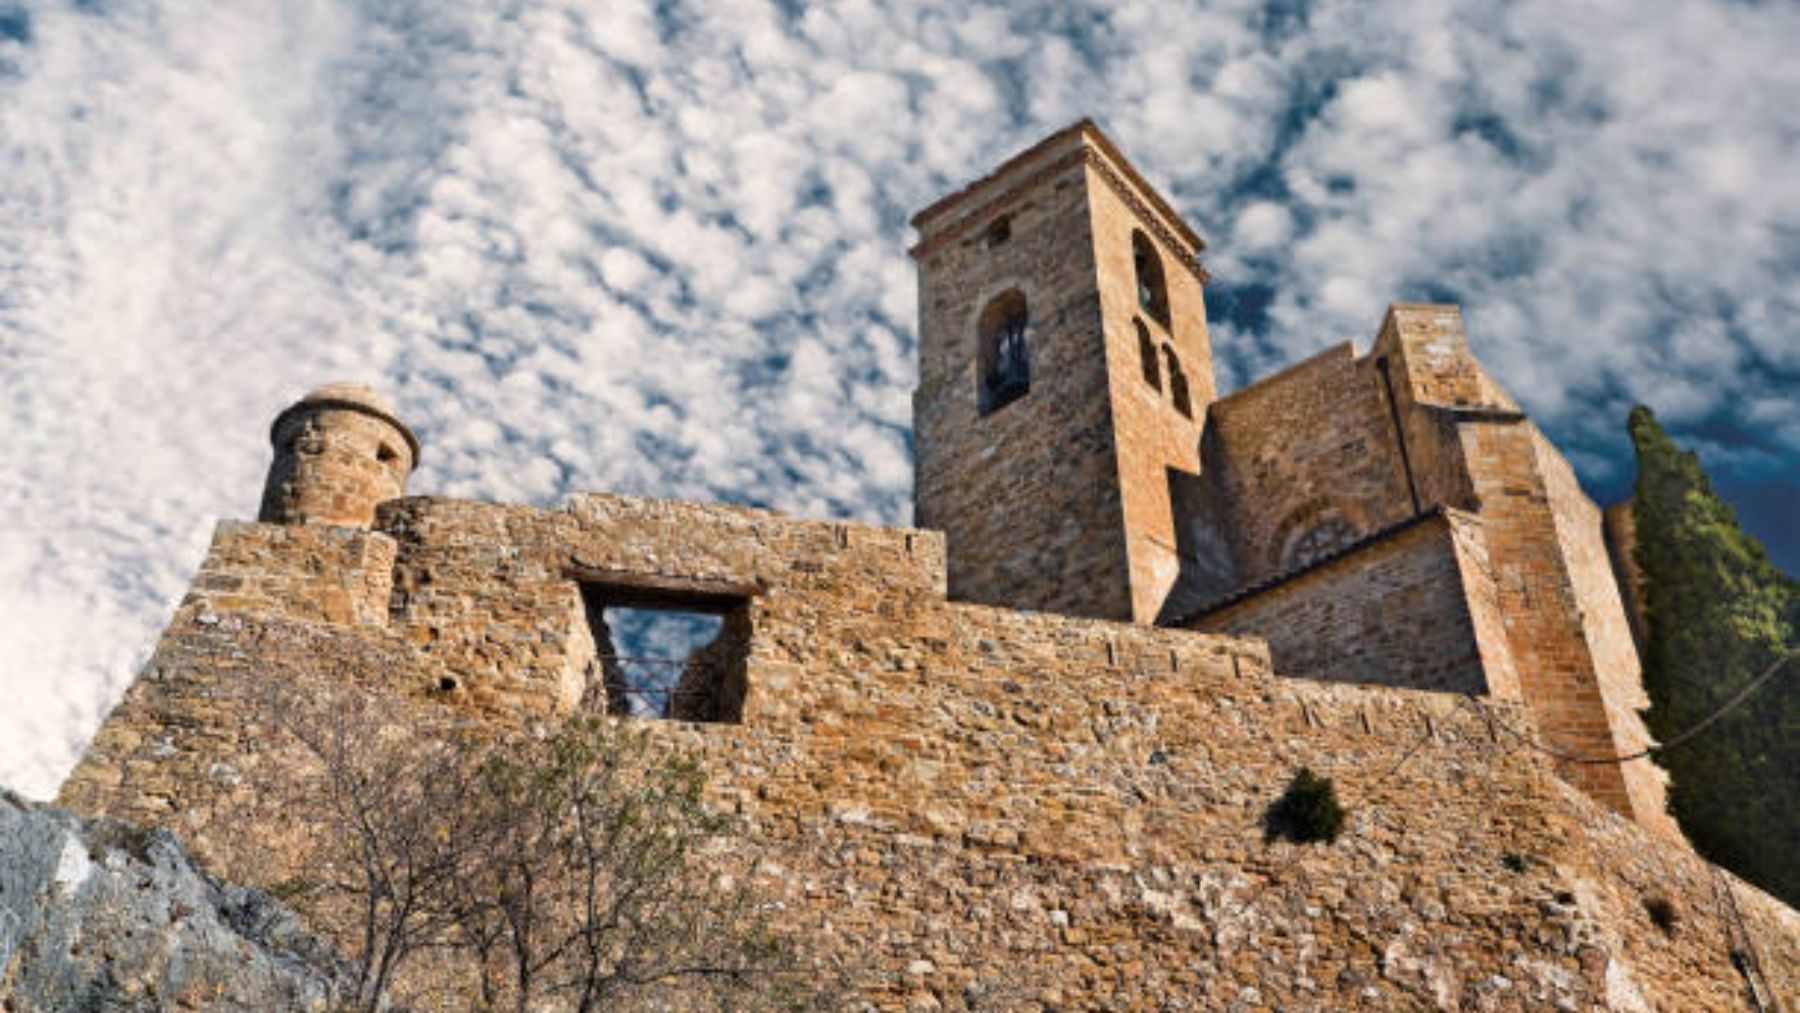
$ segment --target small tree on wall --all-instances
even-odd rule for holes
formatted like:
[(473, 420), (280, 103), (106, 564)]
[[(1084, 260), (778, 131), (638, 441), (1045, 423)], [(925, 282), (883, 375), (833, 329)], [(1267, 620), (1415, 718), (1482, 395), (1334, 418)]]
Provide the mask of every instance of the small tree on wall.
[[(1761, 545), (1739, 528), (1734, 512), (1714, 493), (1695, 453), (1682, 451), (1667, 435), (1648, 408), (1634, 408), (1628, 423), (1636, 450), (1638, 473), (1633, 503), (1637, 560), (1644, 578), (1647, 643), (1644, 655), (1644, 682), (1652, 704), (1645, 716), (1651, 732), (1664, 740), (1709, 717), (1800, 639), (1800, 585), (1776, 569)], [(1704, 733), (1658, 756), (1671, 775), (1670, 804), (1680, 826), (1701, 853), (1794, 904), (1800, 903), (1800, 862), (1792, 845), (1800, 837), (1800, 675), (1788, 670)]]
[(1332, 780), (1317, 775), (1307, 767), (1301, 767), (1282, 794), (1265, 814), (1265, 838), (1270, 841), (1284, 837), (1297, 843), (1334, 842), (1341, 831), (1346, 813), (1338, 800)]
[(732, 823), (705, 804), (702, 771), (691, 758), (670, 756), (641, 731), (594, 716), (575, 716), (544, 738), (524, 738), (487, 755), (479, 770), (482, 838), (451, 906), (454, 924), (477, 952), (483, 998), (525, 1011), (547, 998), (581, 1011), (614, 1008), (623, 1002), (707, 999), (729, 1008), (779, 1004), (796, 992), (788, 949), (766, 926), (748, 889), (718, 881), (697, 859), (704, 850), (727, 843)]
[(396, 721), (390, 702), (342, 685), (328, 691), (282, 692), (272, 699), (274, 724), (309, 760), (295, 790), (294, 771), (283, 768), (271, 782), (315, 829), (304, 865), (314, 871), (275, 889), (338, 941), (359, 966), (357, 1008), (374, 1011), (396, 996), (410, 1002), (513, 1010), (715, 1006), (736, 1009), (791, 1007), (817, 998), (798, 980), (792, 948), (769, 928), (749, 887), (714, 875), (710, 854), (730, 849), (734, 825), (706, 804), (701, 768), (630, 725), (582, 714), (544, 732), (483, 739), (466, 727), (419, 728)]
[(261, 701), (278, 738), (299, 747), (297, 764), (264, 762), (260, 769), (261, 793), (281, 815), (307, 830), (296, 875), (274, 885), (271, 892), (294, 906), (352, 957), (357, 971), (353, 1008), (372, 1011), (383, 1007), (398, 975), (421, 952), (443, 947), (451, 937), (453, 922), (447, 901), (464, 870), (474, 861), (469, 826), (476, 818), (473, 794), (479, 751), (450, 728), (419, 730), (397, 722), (373, 695), (347, 687), (272, 686)]

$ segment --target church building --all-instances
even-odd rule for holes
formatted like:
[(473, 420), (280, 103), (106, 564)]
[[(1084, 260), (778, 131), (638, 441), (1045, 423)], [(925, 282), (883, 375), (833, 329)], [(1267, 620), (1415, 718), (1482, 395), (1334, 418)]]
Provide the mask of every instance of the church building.
[[(946, 532), (952, 599), (1267, 639), (1276, 669), (1290, 675), (1476, 694), (1527, 703), (1549, 748), (1584, 759), (1637, 753), (1648, 744), (1639, 661), (1615, 562), (1626, 552), (1557, 449), (1472, 355), (1457, 306), (1393, 304), (1363, 354), (1343, 343), (1227, 396), (1217, 394), (1204, 300), (1203, 242), (1091, 121), (1066, 128), (916, 215), (921, 375), (915, 396), (916, 524)], [(1660, 773), (1645, 759), (1629, 763), (1560, 763), (1563, 776), (1611, 808), (1671, 834)]]

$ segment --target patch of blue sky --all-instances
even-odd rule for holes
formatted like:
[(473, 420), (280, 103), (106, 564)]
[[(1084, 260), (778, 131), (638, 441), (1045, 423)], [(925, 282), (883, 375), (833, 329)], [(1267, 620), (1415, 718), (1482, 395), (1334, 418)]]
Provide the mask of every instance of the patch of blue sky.
[(690, 658), (716, 638), (723, 626), (723, 617), (709, 614), (613, 606), (603, 610), (624, 679), (633, 698), (630, 702), (634, 713), (644, 717), (653, 717), (663, 712), (670, 693), (675, 690)]
[(1613, 103), (1600, 84), (1590, 81), (1580, 55), (1567, 46), (1557, 45), (1535, 54), (1538, 70), (1529, 87), (1530, 104), (1529, 115), (1538, 119), (1564, 121), (1595, 128), (1614, 117)]
[(1252, 20), (1259, 32), (1265, 46), (1273, 48), (1300, 36), (1307, 30), (1312, 10), (1317, 5), (1309, 0), (1269, 0), (1253, 16)]
[(1532, 148), (1513, 128), (1506, 118), (1490, 110), (1464, 109), (1457, 114), (1450, 127), (1454, 136), (1470, 135), (1478, 138), (1500, 156), (1528, 171), (1540, 170), (1545, 166), (1543, 152)]
[(1794, 505), (1800, 502), (1800, 477), (1795, 476), (1791, 467), (1765, 475), (1740, 476), (1729, 474), (1713, 482), (1714, 489), (1733, 509), (1740, 523), (1762, 544), (1777, 567), (1790, 576), (1800, 575), (1800, 543), (1790, 533), (1794, 527)]
[(1270, 325), (1268, 311), (1276, 296), (1275, 288), (1270, 282), (1260, 280), (1231, 284), (1213, 283), (1205, 289), (1207, 314), (1210, 321), (1227, 322), (1239, 331), (1254, 335), (1265, 335)]
[(33, 24), (30, 12), (21, 6), (0, 5), (0, 43), (11, 43), (21, 45), (30, 45), (33, 37)]

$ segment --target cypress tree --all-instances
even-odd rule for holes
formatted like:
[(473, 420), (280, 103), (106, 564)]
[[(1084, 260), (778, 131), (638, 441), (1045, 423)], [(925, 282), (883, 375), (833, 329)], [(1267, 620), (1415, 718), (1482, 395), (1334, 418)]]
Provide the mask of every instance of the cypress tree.
[[(1778, 571), (1759, 542), (1741, 530), (1732, 509), (1714, 493), (1696, 455), (1675, 445), (1646, 406), (1632, 410), (1628, 424), (1638, 458), (1634, 509), (1637, 560), (1643, 573), (1647, 636), (1644, 654), (1644, 680), (1651, 704), (1645, 716), (1652, 735), (1664, 741), (1705, 719), (1800, 641), (1800, 584)], [(1795, 659), (1752, 697), (1700, 735), (1658, 757), (1671, 776), (1670, 807), (1684, 832), (1703, 855), (1793, 904), (1800, 906), (1800, 661)]]

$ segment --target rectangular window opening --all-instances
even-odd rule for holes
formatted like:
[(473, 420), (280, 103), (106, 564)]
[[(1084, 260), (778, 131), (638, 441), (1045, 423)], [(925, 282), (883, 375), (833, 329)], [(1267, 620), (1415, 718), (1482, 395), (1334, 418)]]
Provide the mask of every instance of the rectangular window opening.
[(747, 689), (747, 660), (751, 637), (749, 598), (739, 595), (608, 585), (583, 581), (580, 586), (587, 620), (596, 646), (596, 658), (589, 669), (583, 703), (588, 709), (618, 716), (712, 723), (740, 723)]

